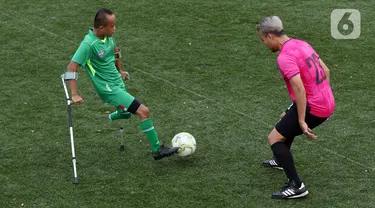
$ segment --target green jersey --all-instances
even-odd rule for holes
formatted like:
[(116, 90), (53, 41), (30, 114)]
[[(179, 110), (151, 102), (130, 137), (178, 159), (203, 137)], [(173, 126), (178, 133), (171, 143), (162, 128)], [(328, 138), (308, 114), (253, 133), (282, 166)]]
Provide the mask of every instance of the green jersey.
[(90, 29), (88, 34), (87, 34), (72, 58), (72, 61), (77, 63), (84, 67), (88, 74), (97, 92), (103, 101), (109, 100), (114, 94), (115, 89), (119, 87), (124, 87), (124, 84), (122, 80), (121, 75), (118, 71), (115, 64), (114, 47), (115, 49), (116, 43), (112, 37), (105, 37), (103, 41), (94, 34), (93, 29)]

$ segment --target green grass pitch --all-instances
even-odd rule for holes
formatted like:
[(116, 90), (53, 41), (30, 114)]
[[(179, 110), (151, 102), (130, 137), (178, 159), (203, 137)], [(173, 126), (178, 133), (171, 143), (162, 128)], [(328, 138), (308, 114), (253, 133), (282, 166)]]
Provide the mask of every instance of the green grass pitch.
[[(0, 0), (0, 58), (1, 107), (0, 122), (0, 207), (38, 207), (258, 207), (374, 207), (375, 197), (371, 192), (375, 186), (375, 162), (373, 158), (375, 145), (375, 102), (374, 35), (375, 1), (355, 0), (277, 1), (205, 0), (148, 1), (144, 0), (72, 1), (46, 1)], [(260, 162), (272, 156), (267, 140), (267, 135), (277, 121), (280, 114), (291, 103), (276, 65), (276, 55), (265, 48), (256, 33), (255, 24), (268, 15), (279, 15), (289, 36), (306, 40), (315, 48), (330, 69), (337, 107), (334, 115), (326, 124), (316, 129), (318, 141), (310, 142), (304, 137), (297, 137), (292, 148), (297, 170), (311, 194), (305, 199), (293, 200), (271, 200), (271, 193), (280, 189), (286, 179), (282, 171), (263, 168)], [(160, 138), (168, 144), (176, 133), (186, 131), (194, 135), (197, 141), (197, 151), (190, 160), (176, 157), (153, 161), (149, 146), (140, 131), (138, 118), (112, 122), (106, 120), (106, 111), (113, 111), (112, 107), (101, 102), (83, 70), (79, 73), (78, 88), (85, 102), (82, 106), (72, 106), (79, 184), (74, 186), (66, 106), (60, 78), (78, 45), (92, 25), (95, 11), (103, 6), (112, 9), (117, 15), (117, 30), (114, 36), (123, 53), (122, 64), (133, 76), (126, 86), (138, 99), (149, 107)], [(358, 9), (361, 13), (361, 36), (354, 40), (335, 40), (330, 33), (330, 17), (332, 10), (339, 8)], [(120, 152), (120, 127), (125, 127), (125, 152)]]

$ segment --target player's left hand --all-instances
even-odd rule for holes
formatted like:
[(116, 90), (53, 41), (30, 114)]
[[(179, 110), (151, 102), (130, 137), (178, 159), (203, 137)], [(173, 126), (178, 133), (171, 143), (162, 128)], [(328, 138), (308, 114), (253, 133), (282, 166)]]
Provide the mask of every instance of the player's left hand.
[(304, 135), (306, 135), (307, 138), (311, 140), (314, 140), (318, 137), (312, 133), (312, 129), (309, 128), (306, 122), (299, 122), (301, 129)]
[(129, 75), (129, 73), (121, 70), (120, 73), (122, 77), (123, 80), (126, 80)]

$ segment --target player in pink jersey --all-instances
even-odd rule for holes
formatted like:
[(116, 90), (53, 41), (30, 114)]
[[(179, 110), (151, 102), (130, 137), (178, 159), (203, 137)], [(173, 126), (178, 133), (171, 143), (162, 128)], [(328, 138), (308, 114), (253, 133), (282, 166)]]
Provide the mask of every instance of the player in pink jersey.
[(335, 107), (335, 101), (329, 81), (329, 70), (312, 47), (304, 41), (290, 38), (284, 33), (282, 21), (276, 15), (263, 19), (261, 23), (256, 26), (260, 38), (269, 49), (273, 52), (280, 51), (277, 61), (280, 71), (288, 90), (290, 97), (293, 102), (286, 111), (281, 114), (279, 121), (268, 136), (268, 140), (274, 155), (274, 159), (264, 161), (263, 164), (269, 167), (283, 169), (288, 178), (288, 185), (283, 187), (280, 192), (276, 192), (272, 194), (272, 198), (297, 198), (306, 196), (309, 192), (298, 176), (294, 163), (293, 157), (290, 151), (291, 144), (296, 136), (304, 134), (311, 140), (318, 138), (313, 134), (312, 129), (318, 126), (328, 119), (333, 112)]

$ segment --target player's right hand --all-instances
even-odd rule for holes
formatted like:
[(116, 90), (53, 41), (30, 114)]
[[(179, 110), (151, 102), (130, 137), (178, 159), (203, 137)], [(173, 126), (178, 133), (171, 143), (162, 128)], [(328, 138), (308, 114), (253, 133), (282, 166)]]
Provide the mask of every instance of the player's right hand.
[(312, 129), (309, 128), (306, 122), (301, 122), (299, 123), (302, 131), (304, 135), (306, 135), (307, 138), (311, 140), (316, 140), (317, 138), (317, 137), (314, 133), (313, 135)]
[(129, 73), (121, 70), (120, 71), (121, 76), (124, 81), (128, 79), (129, 79)]
[(83, 100), (81, 96), (77, 95), (72, 95), (72, 100), (74, 104), (82, 104), (83, 102)]

